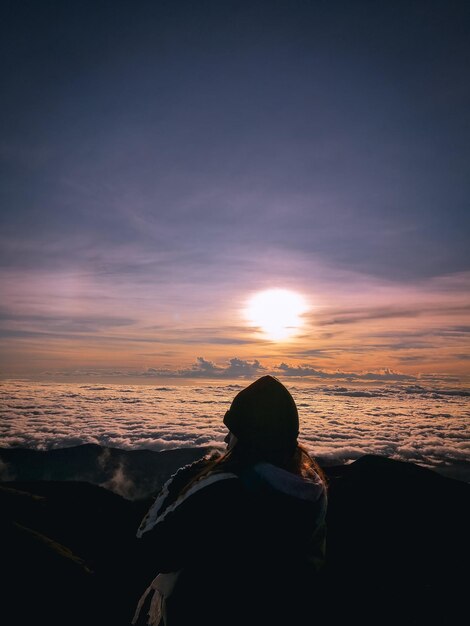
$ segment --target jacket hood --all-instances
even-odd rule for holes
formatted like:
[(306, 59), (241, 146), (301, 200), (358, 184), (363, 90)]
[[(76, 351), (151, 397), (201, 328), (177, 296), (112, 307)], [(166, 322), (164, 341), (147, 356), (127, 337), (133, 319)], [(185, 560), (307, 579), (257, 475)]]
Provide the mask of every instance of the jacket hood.
[(317, 474), (314, 479), (308, 479), (285, 470), (269, 463), (263, 462), (257, 464), (253, 467), (253, 471), (259, 481), (259, 487), (267, 487), (272, 491), (276, 492), (280, 495), (286, 495), (304, 501), (314, 503), (320, 500), (325, 494), (325, 488), (323, 482)]

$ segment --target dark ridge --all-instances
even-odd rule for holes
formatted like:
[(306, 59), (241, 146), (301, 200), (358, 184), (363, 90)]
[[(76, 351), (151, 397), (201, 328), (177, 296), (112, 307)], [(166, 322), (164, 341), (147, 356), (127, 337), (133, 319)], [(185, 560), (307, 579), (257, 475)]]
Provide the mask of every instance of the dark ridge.
[[(328, 560), (319, 589), (312, 589), (312, 616), (304, 623), (355, 624), (425, 625), (457, 623), (466, 610), (467, 596), (465, 573), (469, 563), (470, 488), (468, 484), (441, 476), (427, 469), (381, 457), (367, 455), (349, 465), (325, 468), (329, 483), (328, 536)], [(150, 498), (131, 501), (101, 487), (85, 482), (19, 480), (0, 483), (1, 530), (0, 545), (4, 575), (1, 615), (2, 623), (16, 625), (43, 623), (53, 626), (66, 624), (92, 626), (128, 626), (138, 598), (155, 574), (151, 555), (142, 550), (135, 532), (150, 503)], [(163, 480), (173, 471), (175, 458), (190, 460), (189, 450), (180, 456), (170, 452), (150, 455), (171, 461), (165, 471), (164, 464), (159, 465)], [(101, 454), (101, 448), (87, 446), (85, 453)]]
[(23, 448), (0, 448), (0, 460), (3, 464), (1, 480), (33, 481), (38, 480), (69, 481), (84, 481), (105, 487), (126, 498), (133, 499), (145, 497), (159, 490), (164, 481), (180, 467), (192, 462), (208, 452), (209, 448), (182, 448), (157, 452), (149, 450), (126, 450), (89, 444), (72, 447), (40, 451)]
[[(128, 499), (140, 499), (156, 493), (161, 487), (165, 480), (180, 467), (191, 463), (209, 452), (211, 448), (181, 448), (161, 451), (143, 450), (126, 450), (90, 444), (43, 451), (22, 448), (0, 448), (0, 481), (10, 480), (27, 481), (41, 480), (68, 481), (84, 481), (104, 487)], [(453, 478), (460, 478), (468, 481), (470, 477), (470, 463), (462, 462), (451, 467), (444, 465), (433, 469), (434, 473)], [(344, 470), (337, 468), (359, 467), (368, 463), (369, 458), (376, 459), (375, 463), (381, 462), (385, 468), (390, 460), (384, 457), (365, 455), (351, 465), (324, 467), (327, 473)], [(419, 466), (408, 463), (401, 463), (407, 467), (415, 467), (417, 471), (429, 471)], [(392, 461), (399, 467), (400, 462)]]

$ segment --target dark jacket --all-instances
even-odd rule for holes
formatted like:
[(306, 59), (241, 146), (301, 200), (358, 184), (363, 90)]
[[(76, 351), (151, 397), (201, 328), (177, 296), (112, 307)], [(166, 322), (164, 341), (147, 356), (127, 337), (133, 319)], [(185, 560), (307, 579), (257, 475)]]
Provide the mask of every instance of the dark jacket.
[(315, 598), (315, 588), (324, 558), (325, 536), (326, 493), (321, 479), (307, 480), (268, 463), (259, 463), (236, 472), (226, 471), (219, 467), (197, 481), (189, 489), (183, 491), (208, 461), (202, 460), (195, 464), (181, 469), (165, 485), (140, 526), (138, 536), (147, 544), (155, 563), (155, 573), (179, 573), (159, 580), (165, 583), (170, 581), (171, 593), (165, 588), (164, 610), (166, 626), (178, 626), (188, 624), (295, 624), (307, 603)]

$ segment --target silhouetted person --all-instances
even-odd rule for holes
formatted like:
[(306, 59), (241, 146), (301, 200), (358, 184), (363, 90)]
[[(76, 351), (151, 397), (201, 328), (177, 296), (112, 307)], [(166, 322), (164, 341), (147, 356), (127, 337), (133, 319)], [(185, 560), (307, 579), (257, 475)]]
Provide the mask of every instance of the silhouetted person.
[(317, 464), (297, 441), (299, 425), (297, 408), (291, 394), (278, 380), (265, 375), (237, 394), (223, 420), (229, 431), (225, 440), (228, 448), (224, 454), (205, 458), (179, 470), (164, 486), (139, 527), (138, 534), (148, 545), (150, 558), (154, 559), (157, 576), (141, 601), (152, 625), (161, 621), (167, 626), (222, 624), (300, 624), (307, 606), (310, 613), (319, 601), (316, 584), (318, 573), (323, 563), (325, 547), (325, 517), (327, 504), (325, 483)]

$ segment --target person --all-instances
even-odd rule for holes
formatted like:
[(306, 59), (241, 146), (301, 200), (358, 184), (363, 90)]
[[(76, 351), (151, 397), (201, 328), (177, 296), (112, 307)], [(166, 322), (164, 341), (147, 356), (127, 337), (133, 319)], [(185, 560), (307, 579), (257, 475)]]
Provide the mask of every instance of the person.
[(150, 602), (147, 624), (169, 626), (227, 624), (303, 624), (305, 610), (312, 610), (319, 576), (325, 557), (325, 518), (327, 505), (326, 482), (319, 466), (298, 441), (299, 423), (297, 407), (290, 393), (280, 381), (271, 376), (263, 376), (236, 394), (223, 420), (229, 431), (225, 440), (227, 447), (226, 452), (206, 457), (181, 469), (167, 481), (139, 527), (137, 536), (147, 543), (147, 553), (154, 562), (157, 575), (140, 600), (133, 623), (141, 622), (143, 606)]

